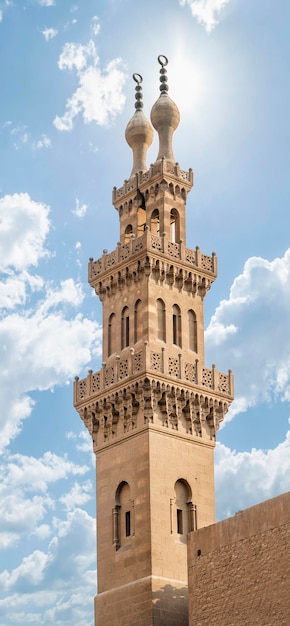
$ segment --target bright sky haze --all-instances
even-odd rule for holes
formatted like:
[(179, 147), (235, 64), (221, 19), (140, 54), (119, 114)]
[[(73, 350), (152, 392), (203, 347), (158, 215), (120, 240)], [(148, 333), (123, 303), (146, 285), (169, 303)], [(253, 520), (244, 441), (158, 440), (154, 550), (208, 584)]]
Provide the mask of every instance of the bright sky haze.
[[(1, 359), (0, 464), (0, 625), (93, 626), (93, 597), (96, 592), (95, 517), (95, 472), (91, 440), (73, 406), (72, 384), (75, 376), (86, 377), (88, 368), (101, 369), (102, 308), (87, 282), (88, 257), (100, 258), (104, 248), (112, 252), (119, 240), (119, 218), (111, 202), (113, 186), (121, 187), (132, 171), (132, 153), (124, 138), (126, 125), (134, 112), (134, 71), (143, 75), (144, 112), (148, 118), (159, 93), (159, 54), (167, 55), (169, 94), (179, 107), (182, 118), (174, 136), (174, 154), (182, 169), (194, 171), (195, 183), (187, 202), (187, 246), (218, 257), (218, 277), (205, 299), (206, 365), (214, 363), (222, 373), (231, 368), (235, 377), (235, 400), (219, 432), (215, 456), (217, 519), (222, 518), (290, 489), (290, 237), (289, 196), (290, 128), (289, 124), (290, 0), (119, 0), (0, 0), (1, 99), (0, 104), (0, 348)], [(158, 149), (156, 136), (147, 158), (148, 166), (156, 160)]]

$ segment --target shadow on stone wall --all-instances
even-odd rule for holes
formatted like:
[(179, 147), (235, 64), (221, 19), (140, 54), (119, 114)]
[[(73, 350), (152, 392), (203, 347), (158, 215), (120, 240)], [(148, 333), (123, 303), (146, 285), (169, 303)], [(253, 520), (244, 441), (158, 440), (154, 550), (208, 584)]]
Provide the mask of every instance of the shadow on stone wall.
[(153, 591), (152, 598), (153, 596), (153, 626), (188, 626), (188, 591), (187, 587), (177, 588), (168, 584), (156, 591)]

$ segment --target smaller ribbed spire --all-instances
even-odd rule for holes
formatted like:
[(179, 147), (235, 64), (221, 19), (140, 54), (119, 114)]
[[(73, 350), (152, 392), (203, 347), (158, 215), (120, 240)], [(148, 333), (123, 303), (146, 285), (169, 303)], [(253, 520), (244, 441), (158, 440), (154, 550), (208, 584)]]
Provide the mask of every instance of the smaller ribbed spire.
[(153, 129), (149, 121), (145, 116), (142, 110), (143, 106), (142, 98), (143, 100), (142, 85), (143, 79), (140, 74), (134, 73), (133, 78), (137, 84), (135, 88), (135, 113), (127, 125), (125, 133), (126, 140), (133, 152), (133, 167), (130, 176), (131, 177), (138, 172), (147, 170), (146, 159), (147, 151), (153, 140)]
[(151, 112), (151, 121), (159, 136), (159, 152), (157, 158), (158, 159), (164, 158), (175, 163), (175, 160), (172, 148), (172, 141), (173, 133), (176, 129), (180, 120), (180, 114), (178, 108), (168, 95), (167, 72), (166, 67), (168, 63), (167, 57), (163, 55), (158, 55), (158, 61), (161, 66), (160, 73), (160, 96), (153, 106)]

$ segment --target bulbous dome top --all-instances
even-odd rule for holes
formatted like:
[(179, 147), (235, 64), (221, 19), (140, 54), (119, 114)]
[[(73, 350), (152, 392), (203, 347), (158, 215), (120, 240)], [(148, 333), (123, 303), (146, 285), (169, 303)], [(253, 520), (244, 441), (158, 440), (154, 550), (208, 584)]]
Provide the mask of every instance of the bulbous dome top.
[(160, 94), (158, 99), (153, 106), (151, 112), (151, 120), (152, 124), (158, 133), (163, 127), (171, 127), (173, 131), (178, 127), (180, 120), (180, 114), (179, 110), (177, 106), (172, 99), (168, 95), (166, 91)]
[(153, 106), (151, 112), (151, 121), (159, 136), (159, 152), (156, 160), (163, 158), (175, 162), (175, 161), (172, 149), (172, 139), (173, 133), (179, 125), (180, 117), (180, 113), (178, 107), (168, 95), (167, 74), (165, 67), (168, 63), (168, 59), (163, 55), (159, 55), (158, 60), (161, 66), (160, 75), (160, 96)]
[(130, 177), (140, 171), (146, 171), (147, 168), (146, 163), (146, 156), (148, 147), (152, 144), (153, 138), (153, 129), (151, 124), (142, 111), (143, 105), (142, 99), (143, 97), (141, 84), (143, 80), (141, 74), (133, 74), (133, 78), (137, 84), (135, 91), (135, 100), (136, 98), (135, 106), (136, 110), (133, 116), (126, 126), (125, 137), (127, 142), (132, 149), (133, 153), (133, 168)]
[(130, 121), (128, 123), (125, 132), (126, 141), (133, 150), (137, 145), (141, 143), (145, 143), (148, 148), (151, 144), (153, 140), (153, 129), (151, 124), (144, 114), (142, 109), (137, 109)]

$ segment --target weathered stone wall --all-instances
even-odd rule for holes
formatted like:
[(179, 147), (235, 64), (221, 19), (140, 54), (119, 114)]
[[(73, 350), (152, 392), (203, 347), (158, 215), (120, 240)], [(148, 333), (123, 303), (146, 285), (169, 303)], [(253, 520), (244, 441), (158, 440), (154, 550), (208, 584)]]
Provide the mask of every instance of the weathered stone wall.
[(149, 576), (143, 579), (129, 583), (118, 588), (100, 594), (95, 597), (95, 606), (96, 626), (188, 626), (187, 587), (181, 586), (178, 582), (162, 580), (155, 577)]
[(290, 626), (290, 603), (289, 584), (290, 562), (290, 492), (238, 513), (233, 517), (190, 534), (188, 545), (189, 583), (189, 626)]

